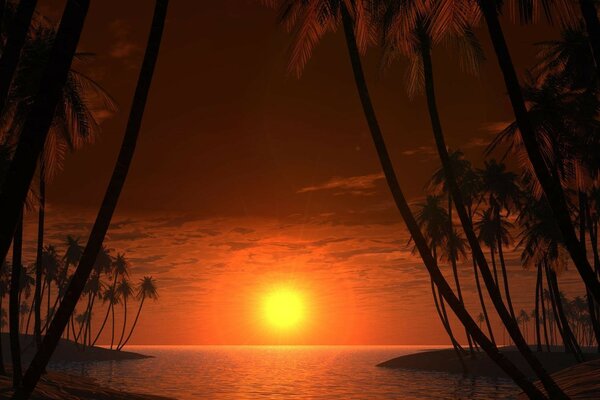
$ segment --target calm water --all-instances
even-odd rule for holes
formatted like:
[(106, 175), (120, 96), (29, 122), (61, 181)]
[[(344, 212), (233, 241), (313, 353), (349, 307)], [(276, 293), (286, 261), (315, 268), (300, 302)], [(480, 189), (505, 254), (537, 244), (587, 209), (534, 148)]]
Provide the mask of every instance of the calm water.
[(194, 399), (508, 399), (513, 398), (517, 391), (510, 381), (479, 378), (469, 379), (447, 374), (391, 370), (374, 367), (378, 363), (397, 356), (424, 350), (424, 347), (358, 347), (354, 346), (330, 347), (319, 346), (295, 347), (268, 346), (256, 347), (220, 346), (131, 346), (129, 350), (155, 356), (151, 359), (114, 362), (56, 365), (52, 368), (72, 373), (85, 375), (113, 388), (168, 396), (183, 400)]

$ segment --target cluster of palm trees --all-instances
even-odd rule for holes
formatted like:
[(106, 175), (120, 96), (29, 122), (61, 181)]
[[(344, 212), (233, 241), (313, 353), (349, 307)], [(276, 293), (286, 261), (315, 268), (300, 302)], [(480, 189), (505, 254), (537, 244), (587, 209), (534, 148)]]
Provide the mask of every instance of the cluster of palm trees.
[[(89, 7), (89, 0), (67, 0), (59, 26), (54, 26), (36, 12), (37, 0), (0, 1), (0, 261), (11, 269), (3, 272), (1, 301), (7, 293), (9, 298), (8, 322), (10, 337), (14, 399), (26, 399), (30, 397), (61, 337), (71, 335), (83, 346), (93, 345), (100, 333), (92, 334), (91, 317), (97, 299), (102, 299), (108, 310), (100, 331), (105, 328), (109, 313), (113, 315), (113, 346), (116, 338), (114, 315), (115, 306), (135, 295), (139, 298), (140, 304), (133, 328), (146, 298), (156, 299), (156, 290), (153, 279), (146, 276), (135, 289), (125, 278), (128, 263), (122, 255), (112, 260), (103, 243), (132, 161), (157, 60), (166, 18), (168, 0), (156, 0), (151, 29), (120, 152), (107, 190), (86, 245), (82, 247), (71, 237), (63, 257), (58, 256), (58, 249), (44, 243), (45, 223), (46, 184), (61, 168), (65, 154), (93, 141), (99, 130), (98, 111), (115, 111), (116, 107), (108, 94), (89, 77), (76, 69), (77, 60), (92, 57), (90, 53), (78, 53), (77, 48)], [(22, 262), (23, 213), (38, 211), (38, 240), (35, 265), (27, 271)], [(37, 352), (24, 374), (21, 368), (19, 328), (22, 323), (22, 314), (28, 307), (28, 322), (33, 312), (33, 330)], [(128, 333), (124, 322), (116, 345), (119, 349), (130, 339), (133, 329)], [(46, 298), (46, 318), (42, 319), (42, 293)], [(22, 299), (30, 296), (32, 305), (23, 306)], [(84, 313), (76, 313), (76, 306), (84, 303)], [(108, 275), (113, 279), (106, 285), (100, 279)], [(8, 263), (8, 253), (12, 247), (12, 257)], [(88, 301), (79, 302), (85, 293)], [(0, 373), (5, 373), (4, 368), (0, 364)]]
[[(129, 279), (130, 265), (124, 254), (120, 253), (113, 257), (110, 250), (103, 247), (96, 261), (92, 275), (85, 288), (80, 302), (83, 311), (74, 313), (63, 335), (66, 340), (72, 339), (83, 351), (88, 346), (94, 346), (107, 326), (109, 316), (112, 316), (110, 349), (122, 350), (133, 334), (146, 299), (158, 300), (158, 293), (155, 280), (151, 277), (145, 275), (135, 286)], [(21, 266), (19, 295), (20, 301), (19, 310), (20, 316), (19, 333), (37, 335), (31, 321), (36, 302), (45, 303), (45, 315), (42, 321), (39, 334), (44, 335), (49, 323), (53, 319), (54, 312), (64, 298), (67, 287), (72, 275), (71, 266), (77, 265), (84, 250), (78, 240), (69, 235), (66, 240), (66, 249), (62, 257), (55, 245), (45, 245), (42, 254), (42, 286), (39, 298), (33, 295), (32, 290), (35, 286), (36, 264), (28, 268)], [(0, 314), (6, 313), (2, 306), (4, 296), (8, 294), (10, 283), (10, 267), (5, 263), (0, 271)], [(95, 311), (102, 305), (107, 305), (101, 325), (96, 333), (92, 329), (92, 318)], [(128, 304), (137, 299), (139, 303), (135, 317), (128, 330)], [(123, 319), (120, 329), (115, 320), (115, 307), (122, 307)]]
[[(536, 345), (539, 352), (544, 350), (550, 351), (564, 345), (564, 339), (561, 338), (558, 328), (557, 318), (551, 310), (551, 305), (553, 301), (552, 296), (548, 290), (544, 289), (543, 296), (544, 307), (539, 310), (533, 309), (528, 312), (522, 308), (517, 315), (517, 322), (521, 325), (521, 329), (524, 333), (527, 340)], [(559, 297), (564, 309), (565, 316), (575, 336), (576, 341), (583, 346), (590, 347), (597, 345), (595, 334), (589, 313), (587, 302), (583, 297), (579, 296), (569, 299), (565, 296), (563, 292), (560, 292)], [(486, 320), (482, 313), (477, 317), (480, 325)]]
[[(531, 243), (523, 243), (526, 265), (533, 264), (539, 273), (536, 293), (542, 293), (542, 272), (554, 302), (565, 346), (581, 358), (575, 335), (566, 320), (560, 297), (556, 266), (563, 262), (573, 265), (585, 285), (591, 320), (596, 318), (600, 292), (597, 255), (589, 256), (588, 241), (597, 242), (597, 231), (589, 196), (598, 186), (598, 148), (600, 140), (597, 129), (598, 98), (597, 81), (600, 68), (600, 27), (595, 0), (566, 1), (518, 0), (507, 2), (478, 0), (261, 0), (267, 5), (278, 9), (281, 23), (293, 36), (289, 69), (299, 76), (317, 44), (326, 33), (342, 28), (361, 105), (391, 194), (430, 276), (444, 326), (449, 331), (446, 303), (464, 327), (470, 340), (486, 352), (530, 398), (568, 398), (565, 393), (543, 367), (525, 339), (511, 303), (509, 280), (504, 263), (503, 249), (510, 240), (512, 217), (518, 216), (521, 229), (549, 228), (545, 235)], [(475, 71), (483, 59), (475, 28), (481, 24), (486, 26), (515, 117), (515, 122), (502, 132), (489, 150), (508, 148), (507, 154), (526, 172), (517, 185), (529, 194), (524, 206), (507, 193), (504, 198), (495, 193), (494, 180), (482, 181), (491, 187), (485, 196), (472, 195), (470, 178), (448, 151), (436, 100), (434, 65), (430, 54), (441, 43), (455, 43), (457, 58), (466, 67)], [(361, 56), (370, 45), (383, 49), (383, 65), (390, 67), (397, 58), (408, 60), (408, 91), (415, 93), (424, 91), (433, 135), (442, 167), (440, 176), (448, 199), (446, 238), (430, 235), (442, 227), (428, 226), (410, 208), (391, 160), (369, 91)], [(496, 345), (491, 328), (485, 333), (465, 307), (458, 281), (450, 284), (440, 269), (441, 256), (452, 262), (460, 253), (456, 248), (462, 237), (472, 261), (475, 279), (484, 283), (478, 287), (483, 307), (483, 288), (515, 346), (541, 382), (543, 390), (532, 384), (521, 370), (503, 355)], [(565, 33), (560, 40), (546, 43), (539, 64), (530, 70), (531, 79), (521, 86), (499, 15), (506, 10), (513, 10), (522, 23), (537, 22), (539, 13), (559, 25)], [(544, 223), (535, 217), (534, 213), (545, 213)], [(488, 210), (477, 210), (480, 201), (484, 201)], [(452, 216), (456, 210), (457, 222)]]
[[(535, 306), (532, 316), (538, 351), (542, 351), (542, 326), (547, 347), (556, 342), (556, 333), (567, 351), (582, 359), (581, 346), (599, 345), (600, 341), (597, 335), (599, 311), (597, 304), (586, 295), (574, 299), (579, 308), (578, 319), (573, 319), (574, 303), (567, 302), (559, 288), (558, 276), (568, 266), (568, 256), (563, 246), (561, 235), (545, 200), (531, 195), (531, 185), (515, 173), (507, 169), (506, 165), (493, 159), (484, 162), (483, 168), (475, 169), (461, 151), (451, 151), (449, 155), (453, 167), (457, 174), (470, 217), (482, 248), (488, 253), (495, 285), (502, 289), (502, 296), (512, 317), (519, 323), (527, 322), (530, 315), (522, 310), (517, 315), (513, 306), (508, 269), (504, 254), (507, 250), (520, 252), (523, 269), (534, 269), (537, 279), (531, 299)], [(471, 251), (465, 238), (455, 227), (450, 215), (452, 203), (445, 182), (443, 168), (435, 172), (428, 185), (432, 192), (424, 200), (414, 206), (416, 220), (432, 251), (433, 257), (441, 264), (450, 263), (459, 299), (463, 301), (457, 263), (470, 257)], [(585, 197), (585, 207), (590, 210), (583, 231), (594, 233), (600, 216), (593, 210), (600, 209), (600, 201), (597, 188), (592, 187)], [(488, 334), (492, 342), (496, 341), (476, 267), (474, 277), (481, 309), (479, 322), (485, 322)], [(444, 301), (435, 289), (433, 295), (438, 313), (447, 332), (459, 355), (461, 349), (454, 335), (445, 311)], [(585, 241), (593, 253), (598, 253), (598, 240)], [(467, 331), (470, 352), (474, 351), (472, 342)], [(580, 214), (575, 205), (571, 205), (577, 218)], [(548, 340), (548, 324), (550, 328), (552, 341)], [(585, 305), (586, 313), (580, 312), (581, 304)], [(521, 329), (526, 339), (528, 334)]]

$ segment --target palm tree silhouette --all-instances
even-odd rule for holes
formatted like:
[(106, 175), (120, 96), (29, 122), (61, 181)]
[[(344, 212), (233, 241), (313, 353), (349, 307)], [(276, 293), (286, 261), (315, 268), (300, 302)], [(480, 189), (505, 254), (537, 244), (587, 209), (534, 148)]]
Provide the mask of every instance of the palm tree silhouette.
[(130, 339), (134, 331), (136, 326), (142, 309), (145, 301), (147, 298), (155, 301), (158, 300), (158, 293), (157, 288), (155, 282), (153, 278), (148, 276), (143, 277), (138, 284), (136, 296), (140, 302), (138, 310), (132, 326), (129, 333), (126, 338), (118, 349), (122, 349), (126, 345)]
[[(105, 326), (111, 311), (114, 319), (114, 305), (119, 303), (117, 287), (117, 282), (119, 278), (127, 277), (128, 273), (129, 264), (124, 254), (117, 254), (116, 258), (112, 261), (109, 272), (108, 270), (106, 275), (111, 275), (113, 280), (112, 283), (105, 292), (110, 294), (110, 298), (108, 300), (105, 296), (105, 302), (108, 302), (108, 306), (104, 320), (99, 331), (92, 344), (95, 345)], [(114, 339), (114, 321), (113, 322), (113, 329), (111, 343), (111, 349)]]
[(455, 295), (439, 269), (424, 238), (421, 233), (399, 184), (371, 101), (362, 66), (359, 49), (367, 46), (372, 28), (368, 22), (370, 9), (361, 1), (346, 2), (337, 0), (322, 0), (306, 2), (302, 0), (287, 1), (265, 0), (268, 5), (281, 7), (282, 22), (290, 30), (296, 30), (292, 55), (291, 69), (299, 73), (311, 54), (313, 48), (324, 34), (342, 24), (356, 85), (366, 119), (389, 187), (397, 207), (403, 218), (428, 271), (443, 296), (460, 320), (468, 329), (471, 335), (494, 361), (529, 395), (544, 398), (543, 393), (531, 384), (512, 362), (505, 358), (479, 328)]
[[(109, 185), (79, 264), (72, 277), (67, 293), (56, 314), (39, 349), (25, 374), (23, 382), (24, 388), (16, 392), (15, 396), (28, 396), (32, 393), (56, 346), (73, 312), (92, 271), (95, 260), (101, 248), (131, 164), (140, 130), (145, 107), (157, 59), (165, 23), (168, 4), (168, 0), (156, 0), (154, 16), (146, 50), (123, 142)], [(2, 254), (2, 244), (0, 240), (0, 257)], [(0, 205), (3, 200), (0, 196)], [(0, 239), (3, 238), (0, 230)]]
[(126, 329), (127, 321), (127, 302), (128, 298), (132, 297), (134, 293), (134, 290), (129, 280), (123, 277), (117, 287), (117, 292), (119, 296), (123, 301), (123, 312), (124, 310), (123, 318), (123, 322), (121, 334), (119, 340), (117, 344), (117, 350), (121, 350), (120, 349), (122, 345)]
[(423, 76), (428, 109), (437, 150), (454, 203), (464, 231), (493, 303), (501, 319), (518, 349), (541, 381), (548, 392), (559, 397), (565, 396), (533, 353), (525, 341), (517, 323), (504, 304), (498, 287), (493, 278), (476, 236), (451, 164), (444, 136), (436, 100), (431, 49), (432, 45), (446, 36), (454, 35), (468, 44), (462, 48), (473, 50), (463, 56), (471, 55), (469, 64), (476, 65), (480, 49), (472, 33), (472, 25), (477, 22), (479, 14), (470, 2), (453, 2), (433, 5), (429, 10), (427, 6), (410, 8), (398, 6), (396, 2), (392, 2), (385, 12), (388, 20), (385, 36), (389, 47), (402, 49), (411, 57), (417, 57), (417, 64), (421, 71), (416, 76)]
[(563, 188), (557, 177), (547, 168), (534, 127), (529, 116), (521, 88), (501, 26), (498, 18), (499, 10), (495, 2), (479, 1), (478, 3), (486, 23), (489, 33), (505, 83), (519, 129), (520, 136), (535, 175), (546, 197), (558, 226), (563, 236), (565, 245), (583, 281), (596, 301), (600, 302), (600, 283), (590, 264), (576, 235), (570, 216), (569, 210)]

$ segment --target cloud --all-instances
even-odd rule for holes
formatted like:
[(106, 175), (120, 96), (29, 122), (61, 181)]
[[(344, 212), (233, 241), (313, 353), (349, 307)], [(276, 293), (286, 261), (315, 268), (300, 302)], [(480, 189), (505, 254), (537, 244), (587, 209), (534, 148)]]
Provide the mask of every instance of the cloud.
[(435, 148), (432, 146), (418, 146), (418, 147), (411, 149), (403, 151), (402, 154), (408, 156), (422, 155), (427, 156), (432, 156), (437, 154)]
[(132, 55), (136, 55), (141, 52), (141, 48), (130, 39), (130, 27), (124, 20), (115, 20), (110, 24), (109, 28), (114, 38), (113, 43), (109, 52), (110, 56), (116, 59), (129, 59)]
[(296, 192), (299, 193), (306, 193), (310, 192), (331, 190), (337, 195), (343, 194), (362, 195), (369, 195), (373, 193), (373, 190), (376, 186), (376, 182), (384, 179), (383, 173), (373, 174), (350, 177), (334, 177), (322, 184), (302, 188)]

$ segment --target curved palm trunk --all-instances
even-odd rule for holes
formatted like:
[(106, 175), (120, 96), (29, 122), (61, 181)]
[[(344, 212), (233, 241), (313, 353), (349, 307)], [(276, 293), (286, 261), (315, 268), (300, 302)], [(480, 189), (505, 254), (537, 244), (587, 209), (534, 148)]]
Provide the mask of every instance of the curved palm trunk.
[[(456, 249), (451, 249), (452, 254), (450, 258), (455, 283), (458, 296), (460, 302), (464, 305), (464, 302), (462, 294), (455, 256), (454, 251), (455, 253)], [(448, 193), (448, 211), (449, 235), (451, 235), (454, 229), (452, 217), (452, 197), (450, 193)], [(473, 357), (474, 351), (472, 341), (470, 336), (468, 332), (465, 327), (465, 333), (469, 348), (470, 353)]]
[(130, 331), (127, 337), (120, 347), (119, 346), (118, 350), (121, 350), (129, 341), (134, 331), (138, 321), (143, 305), (145, 301), (145, 296), (141, 298), (140, 305), (137, 312), (137, 313)]
[(44, 237), (45, 209), (45, 173), (43, 160), (40, 160), (40, 167), (39, 205), (38, 224), (37, 253), (36, 259), (34, 303), (34, 311), (35, 315), (34, 322), (34, 337), (35, 335), (36, 348), (39, 348), (41, 344), (41, 297), (42, 275), (42, 260)]
[[(102, 333), (110, 313), (113, 308), (112, 299), (110, 299), (109, 307), (107, 309), (105, 317), (103, 321), (103, 323), (92, 344), (92, 347), (96, 343), (101, 334)], [(111, 287), (111, 291), (114, 296), (114, 292), (116, 285), (118, 276), (115, 272), (115, 276)]]
[(19, 332), (20, 308), (19, 296), (20, 288), (20, 278), (22, 259), (21, 261), (22, 251), (23, 221), (22, 211), (19, 217), (19, 222), (16, 228), (13, 243), (13, 251), (11, 280), (9, 300), (9, 320), (10, 340), (11, 356), (13, 371), (13, 387), (16, 388), (21, 385), (22, 376), (21, 355)]
[(421, 233), (399, 184), (383, 137), (373, 108), (363, 72), (362, 65), (353, 30), (353, 21), (343, 2), (341, 10), (346, 42), (353, 70), (356, 85), (363, 108), (385, 177), (397, 207), (405, 222), (418, 250), (431, 277), (442, 295), (459, 319), (468, 330), (473, 338), (496, 364), (531, 398), (542, 399), (547, 397), (539, 389), (534, 386), (514, 364), (498, 351), (497, 347), (490, 341), (480, 329), (454, 294), (437, 265), (424, 238)]
[(535, 329), (537, 345), (537, 351), (540, 352), (542, 351), (542, 346), (540, 324), (540, 314), (539, 309), (542, 274), (541, 268), (537, 267), (537, 272), (535, 294)]
[(434, 301), (435, 307), (441, 322), (451, 342), (451, 343), (463, 370), (463, 374), (467, 374), (468, 370), (466, 365), (462, 356), (462, 352), (463, 350), (459, 343), (456, 340), (451, 329), (445, 310), (442, 302), (442, 307), (440, 307), (440, 300), (443, 301), (440, 294), (440, 298), (438, 301), (438, 293), (434, 284), (433, 280), (430, 280), (433, 299)]
[(428, 108), (434, 137), (448, 186), (452, 194), (457, 212), (470, 246), (475, 256), (490, 297), (501, 319), (517, 348), (532, 369), (552, 398), (565, 398), (565, 395), (531, 350), (523, 336), (515, 319), (511, 316), (502, 299), (498, 286), (494, 281), (486, 260), (480, 246), (464, 204), (463, 197), (454, 175), (444, 138), (436, 102), (434, 86), (433, 69), (428, 38), (423, 33), (420, 47), (423, 64)]
[(95, 346), (95, 345), (104, 329), (109, 317), (111, 308), (112, 308), (112, 304), (111, 306), (110, 302), (102, 324), (94, 340), (91, 344), (91, 346)]
[(516, 72), (499, 21), (496, 1), (479, 0), (479, 6), (485, 18), (489, 33), (504, 79), (507, 90), (514, 112), (524, 146), (536, 176), (544, 192), (562, 234), (565, 245), (583, 281), (592, 294), (596, 302), (600, 302), (600, 283), (584, 253), (581, 245), (576, 236), (563, 190), (557, 176), (553, 176), (549, 171), (541, 154), (534, 129), (529, 118)]
[[(589, 202), (588, 205), (585, 209), (585, 218), (587, 223), (587, 227), (590, 239), (591, 246), (594, 262), (594, 269), (597, 274), (600, 267), (600, 258), (598, 250), (597, 232), (594, 226), (594, 221), (592, 220)], [(598, 304), (593, 299), (592, 295), (586, 290), (588, 299), (588, 310), (589, 312), (597, 347), (597, 352), (600, 353), (600, 322), (598, 319)], [(590, 303), (592, 306), (590, 309)]]
[(565, 313), (560, 295), (556, 273), (546, 264), (546, 268), (548, 283), (551, 288), (554, 295), (554, 305), (558, 319), (557, 319), (560, 323), (562, 329), (562, 333), (564, 341), (569, 343), (569, 346), (578, 361), (583, 361), (583, 355), (575, 335), (571, 329), (570, 325)]
[(135, 150), (147, 99), (158, 55), (167, 12), (168, 0), (156, 0), (153, 20), (148, 42), (127, 126), (122, 145), (109, 185), (79, 264), (73, 275), (65, 296), (39, 350), (36, 354), (24, 377), (24, 390), (21, 392), (27, 396), (31, 394), (51, 356), (88, 280), (93, 269), (93, 265), (102, 245), (130, 167)]
[(123, 324), (121, 333), (117, 346), (117, 350), (120, 350), (121, 345), (124, 338), (125, 330), (126, 332), (127, 318), (127, 297), (123, 295), (124, 307), (124, 311)]
[(112, 318), (112, 324), (111, 337), (111, 341), (110, 348), (112, 351), (114, 343), (115, 324), (115, 320), (114, 303), (111, 307), (112, 311), (111, 310)]
[[(79, 39), (89, 0), (69, 0), (64, 14), (57, 32), (37, 94), (34, 98), (31, 110), (24, 124), (15, 153), (8, 168), (5, 181), (0, 191), (0, 259), (5, 259), (18, 221), (19, 212), (23, 206), (28, 191), (35, 173), (37, 163), (54, 116), (55, 110), (61, 95)], [(29, 0), (26, 3), (34, 3)]]
[[(551, 343), (549, 339), (547, 324), (546, 309), (544, 294), (543, 290), (543, 278), (540, 281), (540, 302), (542, 314), (542, 318), (544, 335), (544, 339), (546, 343), (547, 351), (551, 353), (551, 346), (550, 348)], [(542, 271), (542, 267), (540, 263), (538, 263), (538, 267), (540, 271)]]
[[(2, 327), (0, 323), (0, 375), (4, 375), (3, 376), (7, 375), (7, 373), (4, 364), (3, 348), (2, 343)], [(3, 306), (3, 302), (4, 294), (0, 294), (0, 315), (2, 314)]]
[[(8, 37), (0, 61), (0, 111), (3, 108), (7, 100), (11, 83), (17, 68), (21, 51), (26, 41), (27, 34), (31, 23), (37, 0), (20, 0), (13, 19), (9, 24)], [(6, 8), (3, 5), (2, 12)]]
[(501, 270), (503, 278), (504, 287), (506, 302), (508, 306), (511, 315), (515, 320), (516, 318), (510, 294), (510, 290), (507, 272), (503, 251), (503, 246), (502, 241), (499, 236), (497, 243), (498, 245), (498, 258), (500, 262)]
[(478, 295), (480, 303), (485, 320), (489, 335), (491, 340), (495, 345), (496, 343), (490, 321), (484, 299), (482, 291), (480, 282), (478, 269), (476, 261), (474, 257), (472, 259), (475, 279)]

